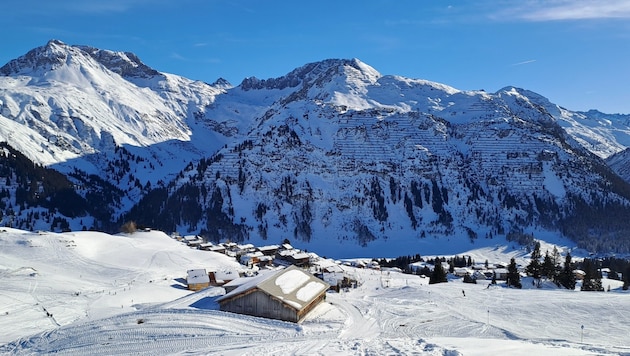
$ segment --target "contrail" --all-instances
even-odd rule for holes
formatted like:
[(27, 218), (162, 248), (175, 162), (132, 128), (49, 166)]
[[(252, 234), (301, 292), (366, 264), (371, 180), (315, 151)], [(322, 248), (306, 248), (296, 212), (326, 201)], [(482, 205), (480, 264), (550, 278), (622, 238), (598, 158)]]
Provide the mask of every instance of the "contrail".
[(516, 66), (523, 65), (535, 62), (537, 61), (534, 59), (531, 60), (529, 60), (516, 63), (515, 63), (510, 66)]

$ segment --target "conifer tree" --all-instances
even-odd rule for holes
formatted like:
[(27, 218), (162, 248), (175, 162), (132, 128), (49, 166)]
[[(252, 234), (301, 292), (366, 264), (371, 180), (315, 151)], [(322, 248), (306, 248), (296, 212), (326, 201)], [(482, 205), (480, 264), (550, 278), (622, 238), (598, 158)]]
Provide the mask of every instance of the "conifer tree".
[(522, 288), (522, 285), (520, 281), (520, 275), (514, 258), (511, 258), (510, 263), (508, 266), (507, 279), (507, 283), (508, 287)]
[(541, 255), (540, 250), (540, 242), (537, 241), (531, 254), (531, 260), (529, 264), (526, 269), (528, 274), (533, 277), (537, 287), (540, 287), (540, 283), (542, 274), (542, 267), (540, 263), (540, 259)]
[(443, 267), (440, 259), (436, 257), (434, 267), (433, 273), (432, 271), (429, 281), (429, 284), (433, 284), (447, 282), (447, 277), (446, 272)]
[(566, 289), (575, 290), (576, 280), (575, 276), (573, 272), (573, 267), (572, 258), (569, 252), (565, 257), (565, 262), (564, 266), (559, 275), (558, 280), (559, 284), (566, 288)]
[(595, 263), (590, 259), (584, 259), (582, 267), (585, 273), (581, 289), (583, 291), (604, 291), (600, 275)]
[(541, 275), (549, 279), (555, 280), (556, 274), (556, 267), (553, 262), (552, 258), (547, 251), (543, 260), (543, 263), (541, 267)]
[(559, 266), (561, 257), (559, 252), (556, 246), (554, 246), (552, 251), (551, 258), (552, 261), (554, 266)]
[(476, 284), (477, 282), (476, 278), (475, 278), (469, 274), (471, 273), (466, 273), (463, 278), (463, 283), (469, 283)]

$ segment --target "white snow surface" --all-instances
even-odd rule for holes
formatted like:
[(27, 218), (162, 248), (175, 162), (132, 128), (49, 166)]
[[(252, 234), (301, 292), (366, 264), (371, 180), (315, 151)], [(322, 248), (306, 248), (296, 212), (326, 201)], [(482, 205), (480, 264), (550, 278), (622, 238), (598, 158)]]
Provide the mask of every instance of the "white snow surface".
[[(224, 294), (223, 288), (211, 287), (196, 293), (185, 290), (182, 280), (190, 268), (225, 269), (240, 268), (233, 259), (217, 253), (192, 249), (160, 232), (140, 232), (129, 235), (110, 235), (93, 232), (69, 233), (34, 233), (5, 228), (0, 234), (0, 327), (0, 354), (27, 355), (56, 353), (62, 355), (148, 354), (225, 355), (298, 354), (343, 355), (500, 355), (630, 355), (628, 332), (630, 316), (627, 312), (629, 293), (621, 291), (619, 282), (604, 279), (604, 288), (611, 284), (611, 292), (582, 292), (559, 289), (547, 282), (542, 289), (532, 289), (530, 280), (524, 279), (525, 290), (508, 289), (501, 285), (488, 287), (488, 283), (465, 284), (456, 278), (445, 284), (428, 285), (425, 278), (397, 273), (344, 267), (362, 283), (358, 288), (339, 293), (328, 293), (326, 302), (319, 305), (301, 324), (296, 324), (218, 311), (216, 298)], [(522, 251), (498, 246), (465, 252), (478, 261), (505, 262), (512, 256), (524, 265), (528, 256)]]
[(296, 293), (296, 298), (304, 302), (311, 300), (326, 287), (324, 284), (312, 281), (311, 281), (299, 289)]
[(294, 292), (298, 288), (308, 281), (309, 278), (310, 277), (303, 272), (299, 270), (290, 270), (276, 278), (275, 283), (282, 291), (285, 295)]

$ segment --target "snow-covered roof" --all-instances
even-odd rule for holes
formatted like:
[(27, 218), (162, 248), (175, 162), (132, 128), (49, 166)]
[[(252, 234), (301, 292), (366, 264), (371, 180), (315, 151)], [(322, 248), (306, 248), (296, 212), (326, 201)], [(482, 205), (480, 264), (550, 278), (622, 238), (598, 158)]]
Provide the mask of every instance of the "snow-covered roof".
[(282, 257), (286, 257), (291, 256), (295, 254), (295, 251), (291, 250), (283, 250), (279, 252), (278, 255)]
[(309, 304), (316, 297), (329, 288), (328, 284), (309, 273), (295, 266), (291, 266), (275, 272), (262, 274), (256, 277), (252, 277), (231, 292), (217, 299), (219, 303), (233, 298), (252, 289), (256, 288), (271, 296), (281, 300), (286, 304), (297, 310), (300, 310)]
[(190, 284), (194, 284), (209, 283), (209, 277), (205, 269), (193, 269), (187, 271), (187, 283)]
[(277, 245), (269, 245), (267, 246), (263, 246), (258, 248), (258, 250), (263, 252), (268, 251), (273, 251), (278, 249), (280, 247)]
[(219, 281), (231, 281), (237, 279), (239, 279), (240, 275), (239, 275), (238, 271), (232, 270), (221, 270), (213, 272), (216, 280)]
[(296, 254), (292, 254), (291, 257), (297, 260), (298, 259), (305, 259), (310, 258), (310, 255), (307, 253), (294, 253)]

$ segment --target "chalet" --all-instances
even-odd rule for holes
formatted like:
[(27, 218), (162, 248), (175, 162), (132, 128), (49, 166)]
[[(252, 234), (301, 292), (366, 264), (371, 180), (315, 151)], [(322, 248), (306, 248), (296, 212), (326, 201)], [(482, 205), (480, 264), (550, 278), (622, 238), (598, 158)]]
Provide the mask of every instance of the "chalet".
[(497, 268), (493, 271), (496, 275), (496, 280), (507, 280), (508, 272), (507, 268)]
[(258, 250), (266, 256), (274, 256), (280, 247), (277, 245), (269, 245), (267, 246), (259, 247)]
[(245, 254), (240, 257), (240, 260), (241, 264), (248, 266), (253, 266), (258, 264), (260, 260), (260, 258), (264, 256), (262, 252), (258, 251), (257, 252), (253, 252)]
[(198, 248), (199, 245), (205, 242), (199, 236), (193, 235), (186, 235), (188, 236), (184, 236), (182, 241), (191, 247)]
[(193, 269), (187, 271), (187, 285), (189, 290), (197, 291), (206, 288), (210, 285), (210, 279), (208, 274), (205, 269)]
[(221, 245), (215, 245), (207, 249), (210, 251), (224, 254), (226, 251), (226, 250), (225, 246)]
[[(474, 275), (475, 271), (473, 269), (465, 267), (455, 267), (453, 273), (455, 275), (459, 277), (463, 277), (467, 275), (471, 275), (470, 276)], [(485, 280), (485, 275), (484, 278)]]
[(240, 274), (234, 270), (223, 270), (219, 271), (211, 271), (208, 273), (210, 285), (217, 286), (222, 286), (236, 279), (240, 278)]
[(261, 267), (265, 267), (273, 265), (273, 260), (275, 259), (271, 256), (260, 256), (258, 259), (258, 266)]
[(307, 266), (309, 263), (310, 259), (310, 255), (307, 253), (299, 252), (301, 253), (295, 253), (290, 255), (288, 261), (294, 265), (299, 266)]
[(190, 241), (187, 242), (187, 245), (192, 248), (199, 248), (200, 245), (204, 243), (203, 240), (199, 239), (198, 240), (194, 240)]
[(255, 248), (253, 244), (245, 244), (243, 245), (236, 245), (233, 251), (236, 252), (237, 256), (241, 256), (255, 251)]
[(198, 240), (198, 237), (195, 235), (187, 235), (182, 238), (182, 239), (184, 243), (188, 243), (190, 241)]
[(215, 245), (210, 242), (205, 242), (207, 243), (203, 243), (199, 244), (198, 248), (201, 250), (208, 251), (210, 251), (214, 246)]
[(220, 306), (220, 310), (224, 311), (250, 315), (293, 322), (299, 322), (316, 306), (324, 300), (329, 285), (311, 274), (294, 266), (283, 269), (265, 273), (249, 279), (217, 300)]

